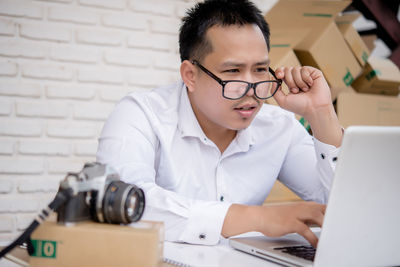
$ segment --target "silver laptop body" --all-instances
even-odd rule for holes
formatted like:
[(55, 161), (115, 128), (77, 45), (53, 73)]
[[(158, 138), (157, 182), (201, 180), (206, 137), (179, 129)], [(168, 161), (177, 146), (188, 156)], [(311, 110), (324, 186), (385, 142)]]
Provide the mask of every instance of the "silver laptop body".
[(351, 126), (346, 130), (336, 168), (322, 230), (320, 234), (318, 247), (315, 256), (314, 262), (290, 255), (277, 248), (298, 245), (309, 245), (302, 237), (296, 234), (287, 235), (281, 238), (270, 238), (263, 236), (235, 238), (230, 238), (230, 244), (233, 248), (288, 266), (387, 266), (400, 266), (400, 127)]

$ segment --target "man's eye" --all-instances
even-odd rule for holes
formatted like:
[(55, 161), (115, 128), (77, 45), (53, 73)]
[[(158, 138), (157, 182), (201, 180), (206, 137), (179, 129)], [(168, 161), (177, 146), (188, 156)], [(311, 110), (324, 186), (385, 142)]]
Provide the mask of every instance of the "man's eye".
[(239, 69), (227, 69), (229, 70), (225, 70), (222, 72), (227, 73), (235, 73), (239, 72)]
[(258, 68), (257, 67), (256, 72), (267, 72), (267, 68)]

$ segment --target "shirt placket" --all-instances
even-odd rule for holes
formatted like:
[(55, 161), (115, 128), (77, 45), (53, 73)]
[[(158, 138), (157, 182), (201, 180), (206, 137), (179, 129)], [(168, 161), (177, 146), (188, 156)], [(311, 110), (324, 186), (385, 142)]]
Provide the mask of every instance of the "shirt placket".
[(215, 175), (216, 185), (216, 197), (218, 201), (223, 202), (228, 200), (226, 195), (225, 178), (224, 180), (225, 173), (223, 167), (223, 162), (222, 158), (220, 158), (216, 167)]

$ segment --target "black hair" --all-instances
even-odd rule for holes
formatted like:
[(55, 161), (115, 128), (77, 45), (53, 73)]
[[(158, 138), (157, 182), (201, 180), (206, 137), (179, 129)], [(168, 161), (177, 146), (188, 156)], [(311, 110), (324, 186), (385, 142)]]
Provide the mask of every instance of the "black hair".
[(269, 27), (261, 12), (254, 4), (247, 0), (205, 0), (204, 2), (198, 3), (192, 8), (187, 11), (186, 16), (182, 18), (182, 22), (179, 35), (179, 49), (181, 61), (192, 59), (200, 60), (206, 55), (212, 51), (212, 46), (205, 36), (208, 29), (215, 25), (224, 26), (237, 25), (254, 24), (258, 26), (262, 32), (267, 45), (268, 51), (270, 48), (270, 41), (269, 43), (270, 34)]

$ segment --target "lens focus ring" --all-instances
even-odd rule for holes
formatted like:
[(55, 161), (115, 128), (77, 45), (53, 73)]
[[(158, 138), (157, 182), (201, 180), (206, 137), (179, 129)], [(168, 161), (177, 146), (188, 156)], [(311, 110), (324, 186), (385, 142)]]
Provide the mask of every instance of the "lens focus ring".
[(143, 214), (145, 205), (145, 199), (143, 190), (131, 184), (126, 183), (121, 181), (113, 181), (108, 186), (104, 195), (102, 212), (103, 212), (105, 222), (110, 223), (121, 223), (126, 224), (137, 221), (140, 219)]

